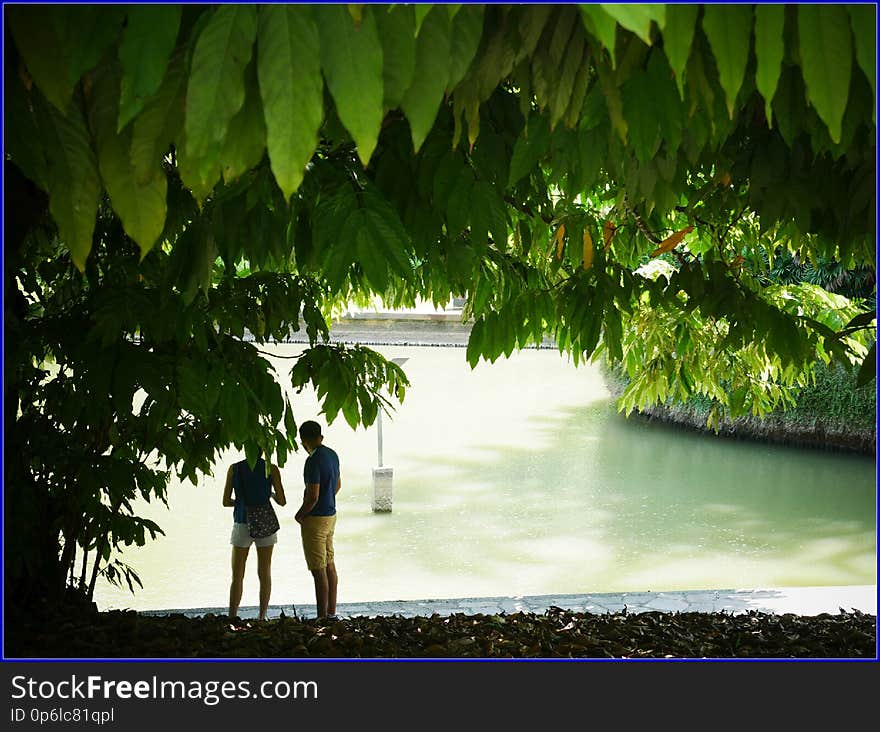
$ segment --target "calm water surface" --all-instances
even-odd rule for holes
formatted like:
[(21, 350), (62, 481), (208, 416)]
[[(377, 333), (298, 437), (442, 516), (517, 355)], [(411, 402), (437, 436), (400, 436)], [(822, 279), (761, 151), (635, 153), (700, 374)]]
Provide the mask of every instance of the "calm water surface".
[[(454, 597), (626, 591), (874, 584), (876, 580), (876, 459), (727, 440), (626, 420), (618, 412), (596, 366), (576, 367), (555, 351), (529, 350), (471, 372), (461, 348), (376, 348), (388, 358), (409, 357), (405, 369), (412, 383), (403, 406), (384, 425), (384, 465), (394, 467), (393, 512), (375, 515), (371, 510), (371, 469), (378, 464), (376, 428), (351, 430), (342, 417), (325, 429), (325, 442), (340, 454), (343, 476), (336, 536), (339, 602)], [(167, 536), (125, 555), (146, 585), (134, 595), (105, 583), (96, 589), (98, 606), (106, 608), (160, 609), (225, 606), (228, 596), (231, 512), (220, 505), (226, 466), (243, 455), (228, 451), (218, 463), (213, 477), (171, 485), (169, 505), (140, 504), (140, 510), (162, 526)], [(289, 504), (278, 512), (282, 527), (273, 560), (273, 604), (313, 603), (313, 587), (303, 559), (294, 514), (301, 499), (303, 450), (281, 470)], [(316, 395), (306, 392), (293, 397), (299, 423), (318, 414)], [(252, 556), (241, 605), (257, 605), (256, 565)], [(290, 359), (275, 358), (280, 380), (289, 389)], [(271, 346), (280, 357), (300, 353), (302, 345)]]

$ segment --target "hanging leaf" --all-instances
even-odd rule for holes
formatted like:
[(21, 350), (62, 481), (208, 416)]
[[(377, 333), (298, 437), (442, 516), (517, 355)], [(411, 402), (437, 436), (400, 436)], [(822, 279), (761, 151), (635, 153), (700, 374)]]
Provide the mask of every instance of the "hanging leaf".
[(617, 21), (604, 10), (601, 6), (593, 4), (580, 4), (579, 7), (586, 30), (598, 40), (609, 51), (612, 67), (616, 66), (615, 52)]
[(4, 71), (4, 140), (5, 152), (22, 173), (43, 190), (48, 192), (46, 156), (40, 136), (34, 134), (37, 122), (29, 97), (18, 74), (16, 74), (11, 64), (6, 64)]
[(867, 385), (876, 375), (877, 366), (876, 359), (876, 340), (871, 346), (859, 370), (856, 381), (856, 386), (861, 387)]
[(707, 37), (716, 61), (721, 85), (725, 92), (729, 115), (732, 119), (737, 95), (742, 85), (749, 56), (752, 25), (753, 20), (751, 7), (744, 5), (725, 5), (705, 4), (702, 26)]
[(473, 5), (469, 4), (462, 7), (455, 15), (452, 25), (447, 86), (447, 91), (451, 91), (464, 77), (478, 50), (483, 31), (484, 6), (480, 5)]
[(383, 115), (382, 49), (372, 8), (365, 8), (361, 25), (357, 28), (343, 6), (335, 5), (321, 5), (314, 8), (319, 29), (322, 67), (327, 84), (335, 102), (340, 119), (354, 139), (362, 165), (367, 166), (377, 141)]
[[(869, 80), (872, 92), (876, 101), (876, 31), (877, 11), (876, 4), (851, 4), (845, 5), (849, 13), (854, 38), (857, 62)], [(876, 103), (871, 111), (876, 116)]]
[(169, 60), (177, 39), (181, 16), (180, 5), (147, 5), (133, 4), (128, 7), (126, 26), (119, 49), (119, 56), (123, 71), (117, 130), (121, 129), (142, 110), (145, 103), (159, 88), (165, 75)]
[(256, 11), (254, 5), (219, 5), (199, 37), (194, 51), (187, 89), (185, 120), (187, 156), (203, 181), (208, 181), (220, 167), (220, 157), (230, 120), (242, 107), (245, 97), (244, 72), (251, 58), (256, 32)]
[(257, 64), (253, 59), (245, 73), (245, 100), (240, 110), (230, 121), (226, 138), (221, 155), (223, 180), (229, 183), (259, 164), (266, 149), (267, 132), (257, 79)]
[(46, 98), (63, 113), (67, 111), (74, 87), (84, 73), (95, 66), (120, 33), (125, 16), (125, 5), (77, 5), (73, 4), (35, 5), (14, 5), (5, 10), (18, 51), (24, 59), (30, 74)]
[(635, 33), (649, 46), (652, 42), (650, 33), (652, 21), (656, 22), (661, 31), (665, 25), (666, 15), (666, 4), (634, 4), (601, 4), (602, 9), (615, 19), (623, 27)]
[(556, 259), (561, 260), (563, 256), (564, 247), (565, 225), (561, 224), (558, 228), (555, 235), (556, 239)]
[(765, 113), (768, 125), (772, 124), (771, 105), (779, 80), (784, 52), (784, 6), (771, 4), (758, 4), (755, 13), (755, 51), (757, 59), (756, 84), (765, 101)]
[(801, 64), (808, 100), (827, 126), (832, 140), (837, 143), (841, 137), (843, 116), (847, 105), (851, 74), (852, 42), (849, 18), (844, 7), (830, 5), (798, 5), (798, 29)]
[(511, 159), (508, 183), (508, 187), (512, 186), (530, 172), (547, 153), (550, 147), (550, 134), (549, 125), (545, 116), (535, 112), (530, 119), (528, 125), (524, 128), (522, 133), (515, 143)]
[(81, 108), (74, 101), (68, 106), (67, 114), (61, 114), (56, 107), (38, 98), (35, 102), (40, 136), (44, 139), (47, 164), (47, 181), (49, 196), (49, 210), (59, 229), (59, 237), (70, 250), (74, 264), (82, 272), (92, 245), (92, 236), (102, 189), (96, 160)]
[(663, 48), (674, 74), (680, 97), (684, 99), (684, 74), (692, 44), (699, 7), (694, 4), (669, 4), (666, 9), (666, 22), (663, 31)]
[(317, 146), (319, 128), (323, 118), (323, 81), (320, 70), (319, 37), (317, 27), (308, 7), (299, 5), (264, 5), (259, 8), (257, 69), (266, 127), (266, 142), (272, 172), (287, 201), (300, 186), (305, 169)]
[(131, 175), (130, 152), (132, 129), (117, 133), (117, 121), (119, 117), (119, 93), (121, 82), (121, 70), (114, 66), (106, 66), (94, 75), (89, 111), (89, 116), (96, 144), (99, 170), (113, 209), (119, 216), (126, 234), (138, 244), (141, 252), (141, 259), (152, 249), (163, 230), (166, 216), (167, 178), (160, 168), (143, 184)]
[(583, 267), (584, 271), (588, 271), (593, 266), (594, 252), (594, 248), (592, 238), (589, 230), (585, 227), (583, 235)]
[(416, 58), (416, 65), (412, 84), (405, 94), (401, 106), (409, 121), (412, 135), (414, 149), (418, 151), (431, 128), (435, 119), (447, 85), (450, 48), (450, 23), (448, 13), (438, 5), (427, 15), (417, 39)]
[(414, 5), (415, 13), (415, 25), (414, 32), (417, 37), (420, 34), (422, 26), (426, 18), (434, 7), (434, 5), (430, 4), (419, 3)]
[(603, 232), (604, 250), (607, 252), (611, 244), (613, 237), (616, 232), (617, 226), (607, 219), (603, 224)]
[(479, 181), (474, 185), (470, 204), (471, 236), (471, 243), (478, 248), (486, 247), (488, 236), (491, 234), (495, 247), (501, 250), (506, 249), (507, 237), (507, 222), (503, 203), (494, 186), (485, 181)]
[(685, 236), (693, 230), (693, 226), (688, 226), (674, 233), (662, 241), (658, 247), (651, 253), (651, 257), (655, 257), (672, 250), (682, 241)]
[(414, 11), (412, 5), (395, 5), (389, 7), (387, 12), (376, 12), (375, 17), (383, 52), (383, 70), (384, 106), (387, 110), (399, 107), (406, 91), (413, 82), (416, 62), (416, 45), (414, 29)]
[(179, 137), (184, 125), (184, 105), (186, 86), (186, 79), (182, 53), (171, 60), (162, 83), (154, 96), (150, 98), (134, 121), (130, 154), (132, 167), (136, 180), (141, 183), (147, 182), (156, 172), (171, 143)]

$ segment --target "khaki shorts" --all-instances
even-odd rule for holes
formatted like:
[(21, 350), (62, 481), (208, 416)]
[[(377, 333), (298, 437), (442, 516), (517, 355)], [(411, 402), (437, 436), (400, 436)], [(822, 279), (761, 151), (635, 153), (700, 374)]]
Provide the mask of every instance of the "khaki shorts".
[(301, 535), (303, 548), (307, 566), (310, 571), (321, 569), (334, 562), (333, 538), (336, 520), (336, 515), (328, 516), (306, 516), (301, 526)]

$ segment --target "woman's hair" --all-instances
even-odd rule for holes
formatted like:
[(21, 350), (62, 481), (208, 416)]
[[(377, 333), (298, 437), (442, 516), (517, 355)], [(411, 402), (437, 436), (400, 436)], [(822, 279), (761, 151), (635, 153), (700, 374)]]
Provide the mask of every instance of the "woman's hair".
[(301, 439), (313, 440), (322, 436), (321, 427), (316, 421), (306, 421), (301, 424), (299, 428), (299, 434)]

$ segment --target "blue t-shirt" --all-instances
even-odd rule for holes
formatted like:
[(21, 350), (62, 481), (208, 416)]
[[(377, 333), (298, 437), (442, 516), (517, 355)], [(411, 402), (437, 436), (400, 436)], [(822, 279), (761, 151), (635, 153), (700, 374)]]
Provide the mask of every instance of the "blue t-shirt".
[(319, 484), (320, 488), (318, 501), (309, 514), (313, 516), (331, 516), (336, 514), (335, 493), (340, 474), (339, 458), (335, 451), (323, 445), (319, 445), (312, 454), (306, 458), (303, 474), (305, 484)]
[(232, 485), (235, 502), (233, 517), (234, 523), (247, 523), (246, 505), (261, 505), (269, 502), (272, 488), (270, 477), (266, 477), (266, 468), (264, 458), (259, 458), (253, 472), (245, 459), (233, 465)]

